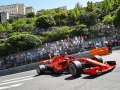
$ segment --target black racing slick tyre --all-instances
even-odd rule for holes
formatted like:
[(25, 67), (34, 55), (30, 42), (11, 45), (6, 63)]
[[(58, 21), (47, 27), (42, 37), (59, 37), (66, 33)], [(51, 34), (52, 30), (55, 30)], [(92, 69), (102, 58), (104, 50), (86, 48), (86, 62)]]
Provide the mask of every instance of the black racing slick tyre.
[(83, 72), (83, 68), (81, 63), (78, 61), (73, 61), (69, 64), (69, 68), (70, 74), (74, 77), (80, 77)]
[(103, 60), (100, 56), (96, 55), (90, 58), (99, 62), (103, 63)]
[(38, 75), (44, 74), (45, 70), (45, 66), (43, 65), (39, 65), (36, 69)]

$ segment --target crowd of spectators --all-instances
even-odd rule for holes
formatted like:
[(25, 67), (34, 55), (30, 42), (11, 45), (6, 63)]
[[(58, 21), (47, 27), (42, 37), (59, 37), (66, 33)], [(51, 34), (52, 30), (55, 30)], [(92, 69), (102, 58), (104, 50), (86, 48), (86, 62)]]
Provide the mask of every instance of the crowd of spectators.
[[(89, 45), (89, 41), (86, 42), (83, 38), (82, 36), (78, 36), (80, 37), (69, 38), (62, 40), (54, 42), (45, 43), (45, 44), (37, 48), (35, 48), (31, 50), (26, 51), (15, 54), (9, 55), (6, 57), (0, 58), (0, 70), (5, 70), (3, 69), (11, 68), (19, 66), (28, 64), (38, 62), (41, 60), (44, 60), (49, 58), (49, 54), (53, 55), (51, 56), (53, 57), (59, 53), (63, 53), (67, 52), (69, 54), (77, 53), (83, 51), (84, 51), (85, 47), (85, 43)], [(120, 45), (120, 42), (116, 40), (111, 40), (112, 46), (119, 45)]]
[(62, 53), (67, 52), (68, 54), (77, 53), (75, 52), (80, 52), (81, 47), (82, 49), (83, 43), (83, 38), (81, 37), (76, 37), (72, 38), (69, 38), (62, 40), (54, 42), (46, 43), (40, 47), (32, 49), (33, 50), (24, 51), (26, 52), (21, 52), (16, 54), (10, 55), (6, 57), (1, 58), (0, 61), (0, 69), (3, 69), (1, 70), (14, 67), (18, 66), (32, 63), (37, 62), (44, 59), (47, 59), (50, 53), (53, 56), (57, 55), (58, 53)]

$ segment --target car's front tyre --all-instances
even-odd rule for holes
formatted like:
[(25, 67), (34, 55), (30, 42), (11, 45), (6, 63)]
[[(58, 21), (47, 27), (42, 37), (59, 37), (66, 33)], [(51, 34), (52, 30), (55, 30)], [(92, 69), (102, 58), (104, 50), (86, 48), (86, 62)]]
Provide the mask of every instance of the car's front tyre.
[(76, 77), (80, 77), (83, 72), (83, 68), (81, 63), (78, 61), (72, 61), (69, 65), (69, 70), (72, 76)]
[(39, 65), (36, 69), (38, 75), (40, 75), (44, 73), (45, 71), (45, 66), (43, 65)]

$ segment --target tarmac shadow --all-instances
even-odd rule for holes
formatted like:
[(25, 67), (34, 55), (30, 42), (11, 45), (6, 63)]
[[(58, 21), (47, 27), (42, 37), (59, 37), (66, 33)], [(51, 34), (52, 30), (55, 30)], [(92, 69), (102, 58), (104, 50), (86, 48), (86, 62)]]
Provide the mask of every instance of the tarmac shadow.
[(89, 75), (82, 78), (83, 79), (94, 79), (103, 75), (104, 74), (99, 74), (101, 75)]
[[(55, 77), (61, 77), (59, 76), (70, 74), (67, 72), (60, 73), (52, 72), (47, 72), (41, 75), (47, 75)], [(40, 75), (34, 75), (33, 77), (42, 76)]]
[(77, 77), (69, 76), (70, 77), (66, 77), (65, 80), (72, 80), (80, 78), (81, 77)]

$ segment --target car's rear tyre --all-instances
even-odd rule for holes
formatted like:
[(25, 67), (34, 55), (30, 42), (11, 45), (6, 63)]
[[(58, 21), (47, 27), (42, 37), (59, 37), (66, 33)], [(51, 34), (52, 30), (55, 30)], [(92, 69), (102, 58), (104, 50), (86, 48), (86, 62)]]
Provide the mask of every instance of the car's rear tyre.
[(90, 58), (99, 62), (103, 63), (103, 60), (100, 56), (96, 55)]
[(80, 77), (83, 72), (83, 68), (81, 63), (78, 61), (72, 61), (69, 65), (69, 70), (71, 75), (75, 77)]
[(44, 74), (45, 70), (45, 66), (43, 65), (39, 65), (36, 69), (38, 75)]

